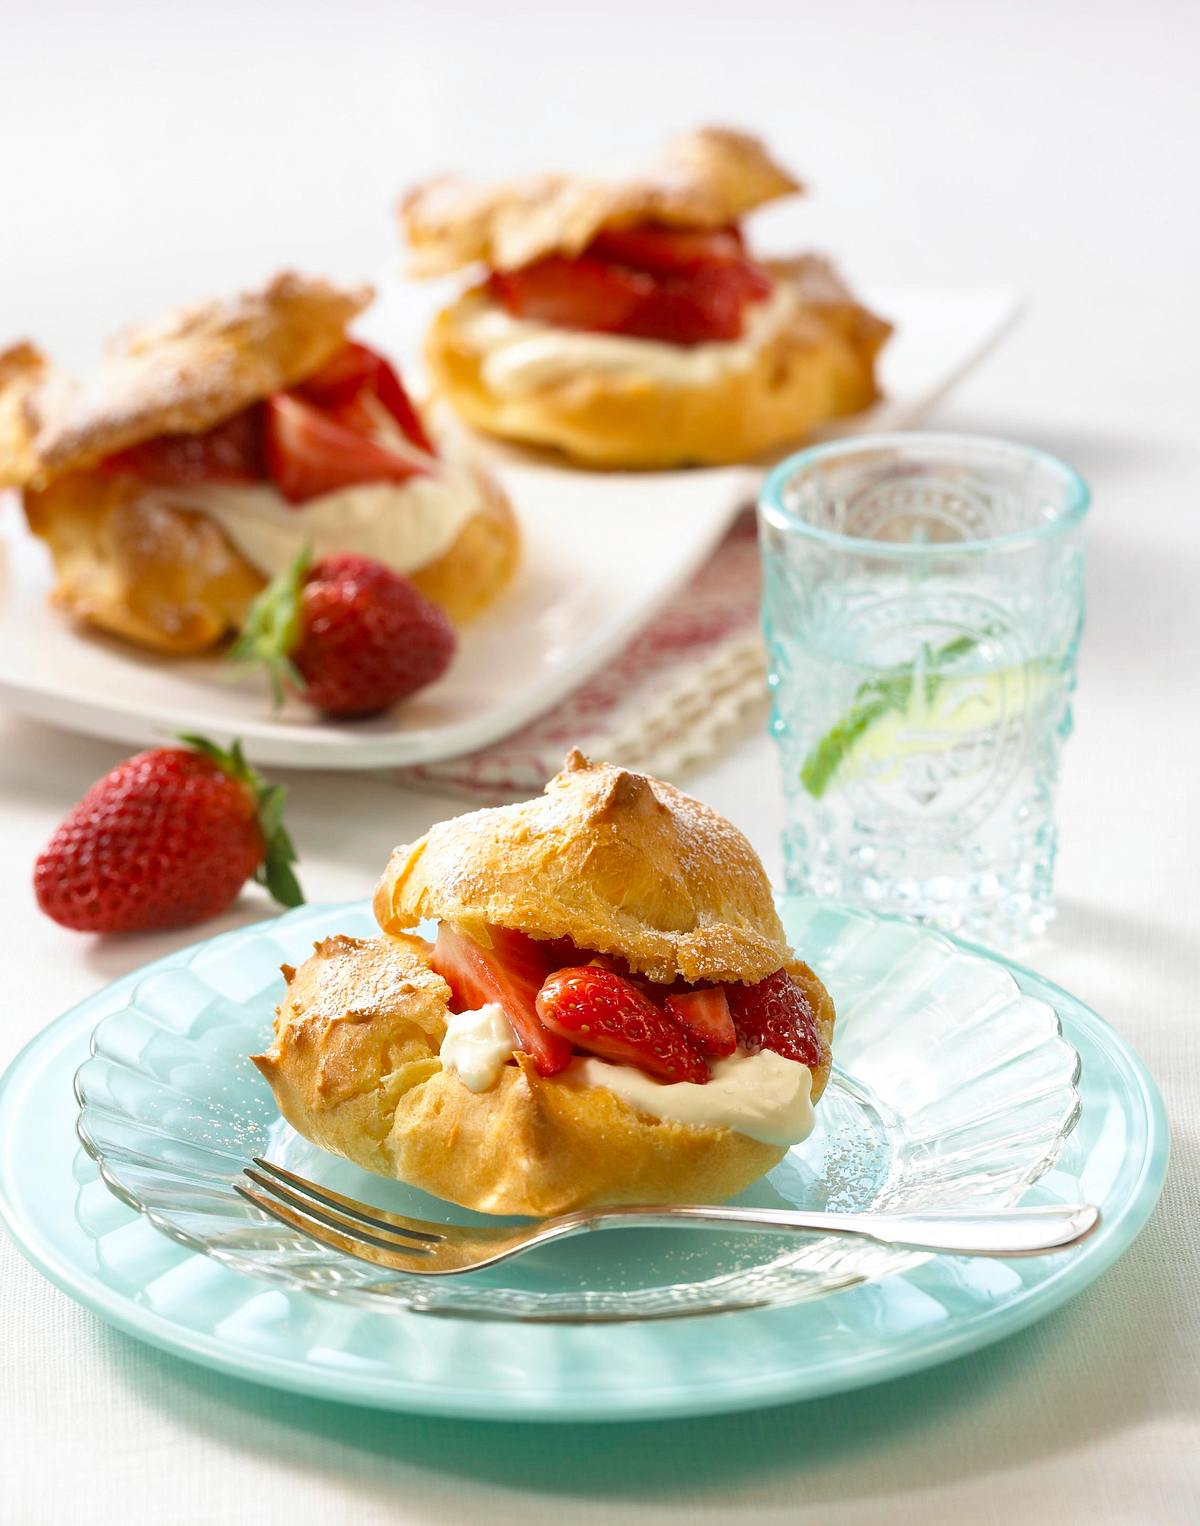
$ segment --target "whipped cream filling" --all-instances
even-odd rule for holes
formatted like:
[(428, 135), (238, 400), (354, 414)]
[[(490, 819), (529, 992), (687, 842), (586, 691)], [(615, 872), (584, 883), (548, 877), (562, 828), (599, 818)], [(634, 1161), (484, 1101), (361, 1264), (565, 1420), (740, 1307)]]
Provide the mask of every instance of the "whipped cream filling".
[(615, 375), (630, 374), (679, 385), (705, 386), (751, 367), (763, 346), (789, 322), (799, 300), (792, 284), (777, 280), (770, 295), (749, 307), (743, 333), (738, 339), (687, 346), (614, 334), (588, 332), (514, 317), (484, 291), (471, 294), (457, 323), (464, 339), (480, 354), (482, 379), (493, 393), (502, 396), (520, 395), (588, 371)]
[(170, 506), (202, 512), (216, 522), (243, 556), (268, 578), (290, 566), (307, 544), (316, 558), (339, 552), (351, 552), (372, 558), (401, 573), (411, 572), (435, 560), (448, 549), (475, 506), (470, 494), (429, 476), (398, 483), (368, 483), (339, 489), (292, 507), (271, 485), (207, 483), (176, 487), (155, 486), (147, 490), (156, 500)]
[[(790, 1146), (807, 1138), (814, 1126), (810, 1068), (767, 1049), (755, 1054), (740, 1053), (711, 1063), (708, 1083), (663, 1083), (634, 1066), (617, 1064), (587, 1056), (577, 1056), (555, 1080), (572, 1087), (608, 1089), (641, 1113), (657, 1119), (696, 1126), (731, 1129), (769, 1145)], [(455, 1071), (469, 1090), (476, 1094), (493, 1088), (519, 1043), (501, 1006), (492, 1002), (477, 1010), (449, 1015), (439, 1057), (444, 1068)]]
[(388, 413), (376, 407), (374, 436), (379, 443), (410, 459), (428, 461), (431, 470), (400, 483), (370, 482), (340, 488), (293, 506), (269, 483), (204, 483), (147, 487), (146, 495), (170, 507), (202, 512), (217, 522), (240, 553), (269, 579), (288, 568), (307, 545), (315, 558), (340, 552), (364, 555), (400, 573), (410, 573), (434, 561), (448, 550), (468, 519), (483, 507), (482, 491), (468, 460), (450, 448), (439, 459), (417, 454)]
[(516, 1038), (503, 1009), (498, 1003), (489, 1003), (477, 1010), (448, 1014), (446, 1032), (440, 1047), (439, 1058), (444, 1068), (456, 1072), (469, 1091), (479, 1093), (489, 1090), (498, 1083), (503, 1068), (514, 1053)]
[(704, 1085), (687, 1082), (663, 1083), (636, 1068), (589, 1057), (575, 1059), (559, 1078), (572, 1085), (607, 1088), (640, 1112), (661, 1120), (703, 1127), (725, 1127), (767, 1144), (788, 1147), (807, 1138), (815, 1124), (811, 1095), (812, 1076), (810, 1068), (767, 1049), (755, 1054), (738, 1053), (712, 1063), (710, 1081)]

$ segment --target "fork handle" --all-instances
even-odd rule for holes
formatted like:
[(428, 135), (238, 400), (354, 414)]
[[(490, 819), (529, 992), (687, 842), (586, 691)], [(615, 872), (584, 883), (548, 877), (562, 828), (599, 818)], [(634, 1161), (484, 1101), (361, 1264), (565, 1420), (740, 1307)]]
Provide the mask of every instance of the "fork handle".
[(745, 1208), (735, 1206), (675, 1205), (668, 1207), (618, 1206), (563, 1216), (552, 1222), (558, 1234), (568, 1234), (585, 1228), (721, 1226), (735, 1230), (835, 1234), (871, 1240), (886, 1246), (954, 1255), (1001, 1257), (1031, 1256), (1070, 1249), (1090, 1235), (1100, 1223), (1100, 1210), (1092, 1204), (1038, 1206), (982, 1211), (945, 1211), (937, 1213), (837, 1213)]

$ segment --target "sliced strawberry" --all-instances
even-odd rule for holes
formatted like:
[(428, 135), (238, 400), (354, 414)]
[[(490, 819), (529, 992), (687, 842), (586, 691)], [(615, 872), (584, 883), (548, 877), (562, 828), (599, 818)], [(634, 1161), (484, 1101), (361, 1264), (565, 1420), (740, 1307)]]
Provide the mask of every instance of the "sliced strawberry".
[(653, 224), (642, 224), (620, 229), (603, 229), (586, 251), (599, 259), (658, 274), (675, 274), (708, 265), (726, 265), (742, 262), (745, 258), (742, 241), (736, 227), (708, 230), (669, 227)]
[(594, 956), (592, 952), (581, 948), (570, 938), (565, 936), (551, 940), (539, 940), (539, 946), (549, 959), (549, 969), (552, 970), (566, 966), (582, 966), (589, 962)]
[(349, 426), (370, 428), (370, 413), (361, 406), (362, 393), (375, 396), (391, 415), (407, 438), (427, 454), (436, 454), (415, 407), (395, 370), (382, 355), (357, 342), (349, 342), (320, 370), (293, 391)]
[(768, 1048), (788, 1059), (813, 1067), (823, 1059), (823, 1047), (811, 1006), (805, 994), (786, 971), (782, 969), (753, 985), (731, 983), (724, 986), (739, 1044), (752, 1053)]
[(536, 982), (537, 988), (554, 966), (546, 943), (520, 932), (489, 923), (488, 932), (492, 946), (489, 952), (495, 958), (500, 960), (513, 977)]
[[(601, 953), (592, 953), (586, 960), (587, 966), (611, 972), (644, 988), (648, 983), (633, 974), (626, 960), (619, 956)], [(586, 962), (582, 960), (564, 961), (564, 966), (572, 964), (579, 965)]]
[(554, 325), (592, 331), (617, 333), (682, 345), (736, 339), (742, 332), (745, 307), (771, 290), (770, 276), (745, 259), (704, 264), (669, 275), (642, 271), (588, 257), (570, 260), (556, 256), (514, 272), (492, 274), (491, 288), (504, 307), (515, 315)]
[(380, 423), (370, 404), (375, 394), (362, 392), (339, 403), (320, 406), (320, 412), (327, 419), (358, 435), (379, 443), (375, 438)]
[(458, 933), (449, 924), (440, 923), (430, 963), (432, 969), (446, 981), (451, 990), (450, 1011), (470, 1011), (498, 998), (494, 995), (495, 981), (492, 972), (485, 967), (482, 949), (477, 959), (473, 941)]
[[(657, 278), (656, 301), (669, 294), (675, 303), (688, 299), (702, 313), (736, 294), (740, 306), (769, 296), (774, 284), (768, 271), (747, 256), (737, 227), (714, 230), (679, 229), (646, 224), (626, 229), (603, 231), (588, 249), (589, 255), (651, 274)], [(641, 307), (634, 320), (641, 326), (654, 326), (654, 303)], [(705, 327), (710, 337), (719, 337), (711, 323)], [(670, 337), (666, 331), (653, 337)], [(717, 311), (717, 318), (723, 321), (723, 312)]]
[(331, 491), (354, 484), (380, 481), (401, 482), (421, 473), (423, 468), (324, 415), (316, 408), (289, 393), (279, 393), (266, 401), (266, 457), (269, 474), (282, 495), (295, 505)]
[(724, 274), (741, 288), (745, 300), (750, 302), (764, 299), (770, 295), (774, 287), (773, 278), (764, 267), (749, 259), (725, 267)]
[(472, 1010), (492, 1001), (501, 1004), (524, 1051), (532, 1057), (540, 1074), (547, 1077), (561, 1071), (571, 1061), (571, 1042), (544, 1027), (536, 1007), (537, 996), (551, 965), (536, 941), (497, 927), (489, 928), (494, 947), (485, 949), (465, 935), (441, 923), (430, 965), (450, 986), (455, 1010)]
[(683, 982), (668, 984), (655, 982), (640, 972), (631, 968), (627, 960), (617, 955), (595, 953), (588, 958), (589, 966), (609, 971), (619, 976), (642, 992), (655, 1006), (661, 1009), (667, 996), (678, 990), (689, 989)]
[(743, 313), (748, 300), (743, 279), (737, 266), (719, 267), (702, 267), (688, 276), (658, 281), (652, 296), (648, 297), (622, 329), (623, 333), (685, 346), (714, 341), (728, 341), (740, 337), (743, 327)]
[(556, 325), (595, 331), (617, 331), (654, 289), (651, 277), (588, 258), (570, 259), (553, 256), (513, 272), (494, 272), (490, 280), (493, 293), (508, 311), (519, 317)]
[(662, 1003), (666, 1014), (683, 1027), (694, 1042), (707, 1054), (717, 1057), (726, 1057), (733, 1054), (737, 1046), (737, 1039), (727, 997), (723, 988), (719, 986), (669, 994)]
[(435, 446), (426, 432), (419, 414), (395, 370), (380, 357), (376, 357), (379, 361), (379, 369), (376, 376), (375, 389), (380, 401), (389, 411), (406, 437), (431, 456), (437, 454)]
[(293, 390), (323, 409), (333, 409), (353, 398), (365, 388), (372, 387), (381, 359), (367, 347), (353, 342), (347, 342), (322, 368), (297, 386)]
[(687, 1035), (629, 981), (609, 971), (591, 966), (562, 969), (549, 976), (535, 1001), (539, 1017), (550, 1031), (584, 1050), (617, 1063), (633, 1065), (654, 1076), (673, 1082), (706, 1083), (710, 1077), (706, 1060)]
[(127, 473), (156, 484), (177, 485), (211, 481), (241, 482), (260, 481), (266, 476), (262, 408), (256, 404), (201, 434), (168, 434), (149, 439), (105, 459), (101, 469), (115, 473)]

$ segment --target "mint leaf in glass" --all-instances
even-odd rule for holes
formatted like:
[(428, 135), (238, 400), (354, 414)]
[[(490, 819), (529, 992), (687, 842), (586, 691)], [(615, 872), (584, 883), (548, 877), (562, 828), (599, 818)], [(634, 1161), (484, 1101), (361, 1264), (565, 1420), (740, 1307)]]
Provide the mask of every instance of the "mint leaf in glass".
[(800, 769), (801, 784), (813, 798), (820, 799), (852, 750), (878, 720), (890, 712), (904, 713), (908, 709), (918, 674), (923, 676), (925, 703), (931, 704), (945, 678), (944, 667), (976, 648), (985, 635), (962, 634), (933, 650), (925, 643), (917, 659), (882, 672), (879, 677), (864, 681), (855, 692), (850, 709), (812, 746)]

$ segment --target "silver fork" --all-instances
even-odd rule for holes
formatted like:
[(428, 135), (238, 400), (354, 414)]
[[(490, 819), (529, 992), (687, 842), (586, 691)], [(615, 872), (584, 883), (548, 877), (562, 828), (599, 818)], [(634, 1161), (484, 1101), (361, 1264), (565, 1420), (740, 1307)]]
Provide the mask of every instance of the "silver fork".
[(1100, 1209), (1088, 1204), (936, 1213), (835, 1213), (748, 1208), (731, 1205), (616, 1205), (580, 1210), (519, 1226), (475, 1226), (434, 1223), (388, 1212), (334, 1192), (259, 1157), (242, 1174), (253, 1186), (233, 1183), (240, 1195), (270, 1216), (336, 1250), (389, 1269), (424, 1276), (458, 1275), (496, 1264), (553, 1241), (596, 1229), (627, 1227), (668, 1228), (713, 1226), (743, 1231), (846, 1235), (894, 1247), (954, 1255), (1021, 1257), (1071, 1249), (1094, 1231), (1100, 1220)]

